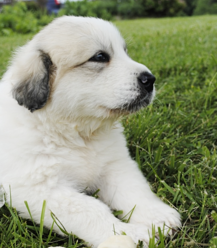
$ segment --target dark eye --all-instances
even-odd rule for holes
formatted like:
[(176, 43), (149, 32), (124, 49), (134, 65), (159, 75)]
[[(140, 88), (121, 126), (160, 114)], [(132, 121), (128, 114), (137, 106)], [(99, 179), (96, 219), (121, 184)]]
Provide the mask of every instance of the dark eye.
[(109, 56), (108, 54), (103, 52), (100, 52), (98, 53), (89, 59), (89, 61), (97, 62), (101, 62), (106, 63), (104, 62), (109, 62), (110, 57)]

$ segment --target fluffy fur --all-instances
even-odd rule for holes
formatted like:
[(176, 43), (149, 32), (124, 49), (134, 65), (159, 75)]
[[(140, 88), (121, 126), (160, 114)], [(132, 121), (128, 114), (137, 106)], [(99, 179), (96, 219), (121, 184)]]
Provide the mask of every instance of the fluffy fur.
[[(86, 241), (95, 248), (103, 241), (115, 233), (120, 234), (124, 232), (136, 242), (142, 239), (147, 245), (153, 223), (156, 228), (166, 226), (174, 228), (180, 225), (180, 217), (178, 213), (155, 196), (136, 164), (130, 157), (127, 149), (122, 127), (118, 120), (121, 115), (128, 114), (148, 105), (154, 97), (154, 89), (143, 88), (142, 84), (146, 84), (145, 73), (150, 73), (147, 67), (134, 61), (127, 55), (125, 42), (118, 31), (111, 23), (96, 18), (68, 17), (62, 17), (53, 21), (24, 46), (18, 49), (11, 63), (0, 84), (0, 182), (3, 186), (9, 200), (9, 187), (11, 187), (12, 199), (12, 204), (19, 212), (22, 217), (30, 218), (23, 201), (28, 202), (34, 220), (39, 224), (43, 199), (47, 202), (44, 225), (49, 228), (52, 224), (51, 211), (56, 215), (69, 233), (73, 233)], [(124, 210), (124, 215), (137, 205), (128, 225), (113, 216), (111, 209)], [(94, 61), (96, 55), (103, 52), (109, 56), (109, 60), (105, 62), (98, 62)], [(88, 193), (93, 192), (100, 188), (99, 199), (92, 198)], [(57, 233), (61, 233), (55, 224), (54, 229)]]

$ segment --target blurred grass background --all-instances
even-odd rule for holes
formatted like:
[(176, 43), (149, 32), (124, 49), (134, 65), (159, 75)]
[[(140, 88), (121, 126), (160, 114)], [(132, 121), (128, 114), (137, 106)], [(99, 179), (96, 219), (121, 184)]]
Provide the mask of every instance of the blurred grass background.
[[(154, 191), (164, 201), (174, 207), (182, 214), (183, 228), (172, 237), (166, 238), (161, 236), (159, 244), (150, 244), (150, 248), (157, 247), (217, 247), (217, 197), (217, 156), (216, 152), (217, 144), (217, 27), (217, 15), (210, 16), (129, 20), (113, 22), (120, 30), (127, 42), (129, 55), (135, 60), (146, 65), (157, 78), (156, 85), (157, 93), (155, 101), (150, 107), (123, 119), (128, 145), (131, 155), (138, 163), (144, 174), (148, 179)], [(42, 239), (39, 234), (39, 228), (28, 221), (20, 219), (14, 209), (6, 206), (0, 209), (0, 248), (13, 247), (46, 247), (59, 245), (72, 248), (84, 246), (80, 241), (76, 244), (73, 235), (63, 238), (44, 229)], [(33, 35), (12, 35), (5, 37), (0, 37), (0, 76), (5, 71), (9, 60), (16, 47), (25, 44)]]

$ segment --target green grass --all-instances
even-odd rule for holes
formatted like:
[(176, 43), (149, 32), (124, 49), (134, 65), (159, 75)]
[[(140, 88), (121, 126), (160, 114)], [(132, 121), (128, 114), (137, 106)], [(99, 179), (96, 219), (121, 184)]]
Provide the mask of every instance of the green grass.
[[(217, 247), (217, 110), (217, 16), (205, 16), (201, 17), (152, 19), (115, 22), (128, 42), (128, 52), (132, 58), (148, 66), (157, 78), (156, 84), (157, 92), (156, 99), (152, 106), (124, 119), (123, 122), (131, 156), (136, 159), (141, 169), (148, 179), (153, 189), (161, 199), (173, 206), (181, 213), (183, 226), (172, 238), (164, 238), (161, 234), (159, 243), (155, 245), (153, 239), (149, 248), (160, 247)], [(0, 248), (14, 247), (18, 248), (25, 247), (45, 247), (61, 245), (72, 248), (84, 246), (75, 244), (75, 237), (71, 235), (65, 238), (59, 236), (53, 233), (19, 217), (14, 209), (3, 207), (0, 211)], [(25, 43), (31, 36), (15, 36), (13, 37), (0, 37), (0, 74), (2, 74), (14, 48)]]

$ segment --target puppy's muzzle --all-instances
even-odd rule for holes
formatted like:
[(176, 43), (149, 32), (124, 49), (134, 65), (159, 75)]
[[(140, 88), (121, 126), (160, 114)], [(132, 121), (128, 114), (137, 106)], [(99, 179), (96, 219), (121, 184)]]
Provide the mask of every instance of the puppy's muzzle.
[(138, 79), (138, 83), (142, 90), (144, 90), (144, 89), (149, 93), (153, 91), (153, 86), (156, 79), (151, 73), (146, 72), (142, 72), (137, 79)]

